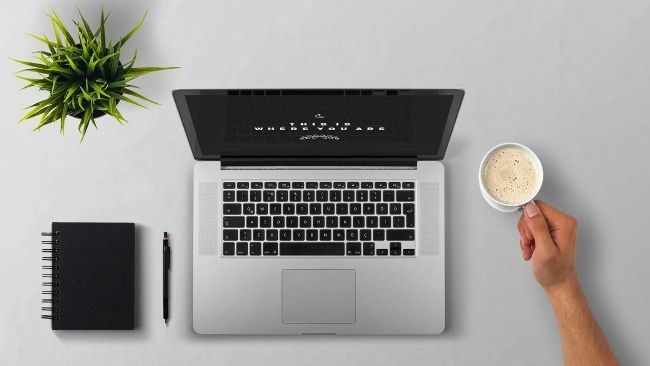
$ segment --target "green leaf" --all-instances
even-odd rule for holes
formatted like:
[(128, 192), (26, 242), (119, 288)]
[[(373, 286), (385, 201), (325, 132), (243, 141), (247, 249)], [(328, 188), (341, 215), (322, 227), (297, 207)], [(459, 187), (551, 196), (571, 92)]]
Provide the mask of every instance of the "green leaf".
[(147, 101), (151, 103), (159, 105), (159, 103), (155, 102), (155, 101), (148, 98), (143, 95), (132, 90), (126, 89), (124, 89), (123, 92), (124, 94), (131, 95), (136, 97)]
[(120, 48), (137, 32), (144, 22), (145, 19), (147, 15), (147, 12), (145, 12), (144, 16), (140, 19), (128, 33), (120, 38), (119, 45)]
[(52, 21), (55, 25), (63, 34), (69, 46), (74, 46), (76, 43), (69, 32), (64, 24), (61, 20), (57, 13), (53, 10), (52, 9), (51, 14), (47, 14), (47, 15)]

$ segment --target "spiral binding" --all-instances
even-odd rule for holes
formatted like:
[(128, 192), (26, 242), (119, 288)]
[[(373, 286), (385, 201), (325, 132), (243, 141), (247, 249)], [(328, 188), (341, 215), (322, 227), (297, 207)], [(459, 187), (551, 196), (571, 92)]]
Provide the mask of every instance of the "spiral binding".
[(54, 232), (42, 232), (41, 236), (50, 238), (47, 240), (41, 240), (41, 245), (49, 245), (49, 248), (42, 248), (40, 252), (48, 254), (40, 258), (44, 261), (53, 263), (52, 264), (42, 265), (42, 269), (50, 272), (41, 274), (43, 278), (53, 279), (49, 281), (42, 282), (42, 286), (48, 288), (48, 289), (42, 291), (42, 295), (50, 295), (43, 298), (41, 302), (50, 306), (42, 306), (40, 311), (48, 312), (48, 314), (42, 314), (40, 318), (51, 320), (59, 320), (58, 312), (61, 310), (57, 304), (61, 303), (58, 297), (59, 293), (57, 289), (59, 286), (59, 273), (55, 272), (60, 269), (60, 265), (54, 264), (59, 261), (59, 257), (55, 254), (59, 252), (59, 240), (55, 238), (60, 234), (57, 230)]

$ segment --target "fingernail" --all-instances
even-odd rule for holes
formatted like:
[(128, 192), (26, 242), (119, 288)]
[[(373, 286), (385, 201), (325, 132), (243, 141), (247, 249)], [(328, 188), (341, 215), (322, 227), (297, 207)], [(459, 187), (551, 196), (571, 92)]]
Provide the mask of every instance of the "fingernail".
[(537, 216), (540, 212), (538, 206), (533, 202), (535, 201), (531, 201), (530, 203), (525, 206), (524, 210), (527, 216), (527, 217), (531, 218)]

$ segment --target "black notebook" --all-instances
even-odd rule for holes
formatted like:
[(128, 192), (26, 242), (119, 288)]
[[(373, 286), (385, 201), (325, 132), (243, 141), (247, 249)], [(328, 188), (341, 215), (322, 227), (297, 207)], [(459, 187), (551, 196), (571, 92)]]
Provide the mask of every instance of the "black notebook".
[(42, 310), (48, 313), (41, 316), (51, 320), (52, 330), (109, 329), (134, 329), (134, 281), (135, 259), (135, 225), (131, 223), (73, 223), (53, 222), (51, 232), (41, 234), (49, 237), (43, 239), (45, 256), (41, 259), (45, 261), (43, 276), (50, 282), (43, 282), (45, 299)]

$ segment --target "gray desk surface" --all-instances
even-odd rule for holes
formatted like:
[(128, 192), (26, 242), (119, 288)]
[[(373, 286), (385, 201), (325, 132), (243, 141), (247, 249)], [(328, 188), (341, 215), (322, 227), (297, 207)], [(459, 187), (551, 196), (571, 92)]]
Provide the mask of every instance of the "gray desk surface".
[[(520, 257), (514, 215), (498, 214), (484, 203), (477, 187), (476, 170), (483, 153), (496, 143), (513, 140), (530, 145), (545, 164), (546, 178), (541, 197), (580, 218), (579, 272), (594, 311), (624, 364), (639, 364), (650, 361), (650, 314), (648, 225), (650, 208), (649, 127), (650, 62), (650, 3), (638, 1), (549, 1), (537, 4), (514, 1), (320, 1), (192, 1), (107, 1), (103, 5), (111, 11), (110, 29), (114, 36), (129, 28), (147, 8), (150, 16), (134, 40), (142, 64), (180, 65), (182, 69), (145, 77), (139, 83), (145, 93), (162, 103), (146, 111), (124, 106), (128, 128), (104, 118), (81, 145), (71, 124), (64, 138), (53, 128), (31, 133), (32, 121), (19, 126), (15, 122), (38, 93), (17, 90), (22, 84), (12, 76), (18, 67), (7, 59), (0, 61), (0, 91), (4, 116), (0, 131), (0, 213), (2, 252), (0, 259), (0, 363), (28, 365), (119, 364), (335, 364), (469, 364), (548, 365), (561, 363), (558, 334), (550, 307)], [(198, 337), (191, 329), (191, 185), (193, 161), (169, 91), (191, 87), (461, 87), (468, 91), (445, 160), (448, 175), (447, 244), (448, 329), (442, 336), (428, 337)], [(51, 332), (47, 322), (39, 319), (40, 289), (39, 233), (53, 220), (129, 220), (139, 224), (140, 268), (138, 279), (139, 329), (132, 332)], [(22, 58), (41, 45), (23, 34), (51, 32), (43, 12), (52, 4), (66, 20), (74, 16), (74, 4), (61, 1), (2, 2), (0, 6), (2, 54)], [(173, 247), (171, 325), (165, 330), (161, 317), (160, 238), (163, 231), (171, 231)], [(100, 5), (84, 0), (77, 3), (94, 20)]]

